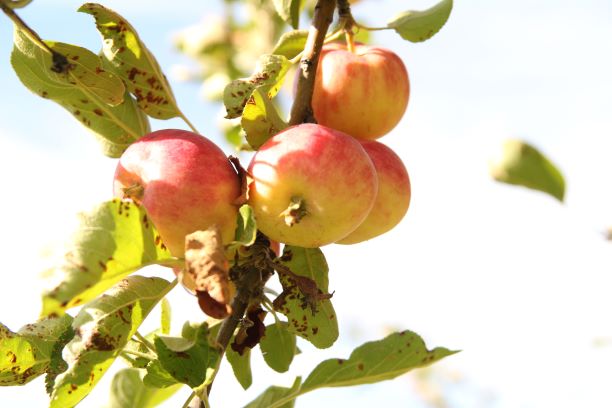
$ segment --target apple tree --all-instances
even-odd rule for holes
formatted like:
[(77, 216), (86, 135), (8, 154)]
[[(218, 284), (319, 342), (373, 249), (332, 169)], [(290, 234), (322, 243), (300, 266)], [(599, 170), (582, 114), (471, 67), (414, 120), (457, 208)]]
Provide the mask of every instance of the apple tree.
[[(156, 406), (185, 385), (193, 391), (184, 405), (208, 407), (215, 377), (225, 356), (242, 388), (251, 386), (250, 355), (258, 346), (271, 369), (285, 373), (297, 352), (297, 337), (319, 348), (330, 348), (340, 336), (328, 281), (328, 267), (321, 247), (332, 244), (359, 244), (396, 227), (408, 210), (411, 194), (409, 174), (399, 155), (379, 141), (394, 128), (405, 112), (410, 94), (409, 74), (400, 58), (391, 50), (368, 43), (369, 30), (394, 30), (407, 41), (418, 43), (431, 38), (447, 21), (454, 2), (443, 0), (427, 10), (402, 12), (382, 27), (368, 27), (353, 19), (349, 0), (226, 0), (229, 8), (243, 7), (256, 24), (229, 22), (223, 35), (195, 53), (204, 67), (197, 80), (224, 84), (214, 96), (226, 106), (226, 136), (239, 149), (253, 151), (251, 162), (245, 166), (199, 133), (181, 110), (162, 68), (126, 17), (96, 2), (83, 4), (78, 11), (90, 15), (103, 40), (100, 54), (78, 46), (44, 39), (19, 16), (19, 9), (29, 5), (30, 0), (0, 0), (0, 9), (15, 24), (11, 65), (24, 86), (39, 96), (60, 105), (98, 139), (103, 154), (117, 161), (113, 197), (82, 214), (71, 244), (42, 295), (41, 318), (14, 331), (0, 323), (0, 385), (22, 385), (44, 374), (51, 407), (72, 407), (83, 401), (117, 359), (128, 365), (113, 378), (112, 406)], [(271, 385), (247, 407), (292, 407), (297, 397), (318, 388), (352, 386), (392, 379), (415, 368), (427, 366), (455, 352), (442, 347), (428, 349), (417, 333), (405, 330), (357, 347), (348, 358), (326, 359), (287, 388)], [(179, 285), (187, 288), (186, 301), (197, 303), (203, 312), (202, 322), (185, 322), (180, 333), (170, 333), (170, 307), (165, 296)], [(289, 117), (280, 113), (278, 95), (285, 80), (295, 82)], [(181, 118), (190, 130), (163, 129), (152, 131), (149, 119)], [(139, 327), (158, 303), (163, 311), (159, 329), (141, 334)], [(248, 68), (236, 58), (241, 48), (260, 54)], [(160, 277), (142, 277), (137, 271), (149, 265), (161, 265)], [(250, 47), (244, 39), (258, 34), (266, 39), (264, 47)], [(278, 279), (283, 290), (277, 294), (266, 286), (271, 279)], [(302, 20), (309, 20), (309, 29), (299, 29)]]

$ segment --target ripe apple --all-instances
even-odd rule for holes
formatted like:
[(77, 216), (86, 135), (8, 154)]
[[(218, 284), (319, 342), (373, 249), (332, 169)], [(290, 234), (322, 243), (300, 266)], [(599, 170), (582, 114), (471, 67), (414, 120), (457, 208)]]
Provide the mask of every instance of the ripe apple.
[(406, 213), (409, 207), (411, 196), (411, 186), (408, 173), (402, 161), (392, 149), (376, 141), (361, 141), (362, 145), (372, 161), (378, 176), (378, 193), (374, 206), (362, 224), (356, 230), (336, 243), (343, 244), (352, 244), (368, 240), (389, 231), (399, 223)]
[(347, 50), (345, 44), (334, 43), (323, 46), (316, 75), (312, 103), (314, 116), (319, 124), (339, 130), (359, 139), (378, 139), (392, 130), (401, 119), (407, 107), (410, 91), (408, 73), (401, 59), (393, 52), (385, 48), (356, 44), (354, 53)]
[(185, 236), (197, 230), (203, 230), (215, 224), (220, 228), (223, 243), (227, 244), (234, 239), (238, 209), (234, 202), (241, 192), (238, 175), (221, 149), (212, 142), (204, 137), (188, 131), (168, 129), (154, 132), (143, 137), (127, 148), (119, 160), (114, 179), (114, 195), (123, 198), (128, 197), (144, 206), (150, 219), (157, 229), (163, 242), (174, 256), (180, 257), (184, 256)]
[(249, 203), (253, 208), (258, 228), (272, 240), (292, 245), (313, 248), (336, 242), (357, 228), (366, 217), (375, 202), (378, 181), (373, 164), (358, 141), (339, 131), (315, 124), (302, 124), (284, 130), (267, 141), (254, 156), (248, 168), (252, 181), (249, 186)]

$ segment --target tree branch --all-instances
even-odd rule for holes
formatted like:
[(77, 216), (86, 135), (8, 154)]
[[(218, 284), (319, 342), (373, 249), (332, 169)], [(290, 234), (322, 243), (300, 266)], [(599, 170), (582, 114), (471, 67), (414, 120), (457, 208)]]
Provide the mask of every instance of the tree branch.
[(307, 122), (313, 123), (315, 121), (311, 105), (315, 79), (320, 54), (327, 31), (333, 19), (333, 15), (336, 5), (336, 0), (318, 0), (314, 10), (314, 15), (312, 23), (300, 63), (300, 74), (298, 78), (297, 89), (295, 99), (291, 111), (289, 125), (295, 125)]

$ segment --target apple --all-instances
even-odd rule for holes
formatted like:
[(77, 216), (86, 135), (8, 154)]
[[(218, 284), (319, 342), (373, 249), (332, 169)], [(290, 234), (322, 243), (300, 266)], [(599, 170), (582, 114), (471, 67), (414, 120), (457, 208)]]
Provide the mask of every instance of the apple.
[(399, 223), (405, 215), (409, 207), (411, 196), (411, 186), (408, 173), (402, 161), (394, 151), (383, 144), (376, 141), (361, 141), (362, 145), (372, 161), (378, 176), (378, 191), (376, 200), (372, 209), (362, 224), (356, 230), (336, 243), (343, 244), (352, 244), (368, 240), (389, 231)]
[(394, 53), (388, 49), (360, 44), (355, 44), (354, 53), (347, 50), (345, 44), (332, 43), (323, 47), (316, 75), (312, 103), (314, 116), (319, 124), (339, 130), (359, 139), (371, 140), (380, 138), (392, 130), (398, 123), (404, 114), (409, 100), (410, 88), (408, 73), (401, 59)]
[(248, 168), (252, 180), (249, 185), (249, 203), (253, 208), (258, 228), (272, 240), (287, 244), (310, 248), (326, 245), (340, 240), (359, 226), (372, 208), (377, 194), (378, 184), (375, 168), (362, 146), (356, 139), (339, 131), (315, 124), (303, 124), (286, 129), (269, 139), (254, 156)]
[(114, 177), (114, 195), (121, 198), (130, 198), (145, 208), (149, 218), (158, 230), (162, 241), (174, 256), (183, 258), (185, 245), (185, 236), (197, 230), (204, 230), (215, 224), (220, 228), (223, 243), (227, 244), (234, 239), (238, 209), (234, 202), (241, 195), (240, 181), (235, 170), (221, 149), (205, 137), (189, 131), (169, 129), (153, 132), (143, 137), (128, 147), (119, 160)]

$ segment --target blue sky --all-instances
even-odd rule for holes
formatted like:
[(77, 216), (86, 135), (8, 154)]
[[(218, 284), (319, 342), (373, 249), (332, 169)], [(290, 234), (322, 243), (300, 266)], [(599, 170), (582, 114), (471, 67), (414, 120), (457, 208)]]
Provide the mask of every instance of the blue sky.
[[(464, 351), (431, 367), (435, 387), (440, 384), (452, 407), (606, 407), (612, 405), (608, 382), (612, 372), (612, 346), (597, 346), (599, 340), (612, 339), (610, 282), (612, 270), (612, 249), (601, 233), (612, 224), (612, 79), (612, 25), (612, 4), (608, 1), (483, 1), (458, 0), (447, 26), (428, 43), (408, 44), (391, 32), (376, 35), (373, 42), (393, 49), (403, 58), (411, 76), (412, 94), (406, 116), (393, 132), (381, 140), (393, 148), (405, 161), (413, 183), (413, 198), (408, 215), (398, 228), (375, 240), (356, 246), (331, 246), (323, 248), (331, 267), (330, 284), (341, 326), (341, 340), (331, 350), (315, 351), (305, 344), (290, 373), (302, 376), (325, 357), (346, 356), (355, 345), (382, 337), (388, 329), (410, 329), (422, 334), (430, 346), (444, 346)], [(2, 184), (0, 247), (5, 251), (1, 287), (8, 288), (0, 299), (1, 321), (13, 329), (36, 318), (39, 308), (40, 274), (58, 251), (74, 223), (74, 214), (111, 196), (111, 180), (116, 162), (100, 155), (95, 140), (61, 108), (28, 92), (10, 69), (11, 28), (6, 18), (0, 18), (0, 88), (4, 97), (0, 111), (0, 180)], [(508, 137), (521, 137), (535, 144), (551, 157), (565, 174), (568, 185), (567, 202), (563, 206), (543, 194), (497, 184), (488, 178), (487, 162)], [(166, 2), (103, 2), (130, 20), (167, 73), (187, 60), (172, 50), (172, 35), (218, 9), (217, 1), (180, 1), (174, 2), (178, 9), (170, 12)], [(90, 16), (74, 12), (81, 3), (67, 0), (52, 2), (35, 1), (21, 14), (44, 38), (75, 43), (97, 51), (100, 41)], [(423, 406), (417, 374), (362, 388), (318, 391), (298, 402), (297, 407), (320, 406)], [(254, 387), (244, 394), (224, 366), (211, 401), (216, 406), (240, 406), (272, 381), (288, 385), (293, 377), (275, 375), (256, 358)], [(200, 100), (197, 86), (179, 83), (171, 78), (181, 108), (204, 134), (218, 141), (218, 108)], [(353, 11), (370, 25), (379, 25), (401, 9), (428, 7), (433, 1), (364, 0)], [(41, 382), (26, 388), (0, 388), (0, 400), (17, 407), (43, 406), (46, 399)], [(202, 319), (194, 302), (177, 289), (171, 296), (177, 328), (185, 318)], [(106, 398), (109, 376), (82, 405), (97, 408)], [(186, 127), (179, 121), (155, 122), (154, 127)]]

